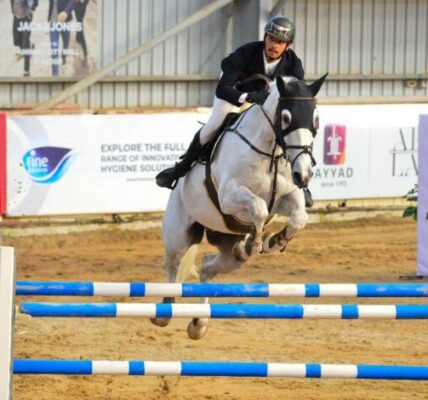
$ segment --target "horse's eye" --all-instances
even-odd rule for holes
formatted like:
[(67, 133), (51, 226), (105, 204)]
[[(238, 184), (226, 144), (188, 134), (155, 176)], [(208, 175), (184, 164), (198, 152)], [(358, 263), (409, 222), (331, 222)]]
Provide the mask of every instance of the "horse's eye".
[(314, 110), (313, 119), (313, 125), (316, 130), (320, 129), (319, 128), (319, 114), (317, 109)]
[(285, 109), (281, 111), (282, 125), (282, 129), (285, 129), (291, 124), (292, 118), (290, 111), (286, 109)]

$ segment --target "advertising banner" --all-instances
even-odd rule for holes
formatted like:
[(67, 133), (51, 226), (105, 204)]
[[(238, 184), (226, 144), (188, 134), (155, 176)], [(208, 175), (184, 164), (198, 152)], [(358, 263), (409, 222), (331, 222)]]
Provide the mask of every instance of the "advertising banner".
[(96, 68), (97, 56), (97, 12), (97, 0), (0, 0), (0, 32), (2, 40), (2, 57), (0, 57), (0, 77), (8, 77), (31, 76), (37, 77), (66, 76), (80, 76), (90, 73)]
[(314, 169), (314, 175), (309, 185), (315, 200), (321, 200), (384, 197), (402, 197), (417, 183), (417, 130), (419, 114), (426, 109), (427, 105), (363, 105), (361, 106), (319, 106), (321, 125), (314, 146), (314, 154), (318, 164)]
[[(156, 186), (154, 177), (163, 169), (173, 165), (185, 150), (199, 127), (198, 120), (208, 120), (208, 115), (190, 112), (134, 115), (40, 116), (9, 117), (7, 135), (7, 214), (11, 216), (65, 214), (164, 211), (170, 191)], [(322, 125), (315, 140), (314, 155), (318, 163), (309, 186), (315, 200), (342, 200), (358, 198), (402, 197), (417, 183), (417, 136), (418, 116), (426, 105), (391, 106), (319, 106)]]
[(158, 172), (174, 164), (185, 150), (192, 137), (200, 126), (196, 114), (175, 113), (165, 114), (115, 116), (62, 116), (16, 117), (8, 119), (8, 189), (8, 202), (7, 213), (12, 216), (29, 215), (99, 213), (157, 211), (165, 208), (170, 191), (156, 186), (154, 178)]
[(419, 275), (428, 276), (428, 115), (420, 115), (419, 132), (419, 169), (418, 192), (418, 259), (417, 274)]

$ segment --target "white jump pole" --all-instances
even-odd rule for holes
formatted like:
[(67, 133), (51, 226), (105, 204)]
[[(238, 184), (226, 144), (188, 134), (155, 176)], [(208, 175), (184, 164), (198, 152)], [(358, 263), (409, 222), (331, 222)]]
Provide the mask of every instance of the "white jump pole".
[(12, 367), (13, 345), (13, 332), (15, 312), (15, 264), (14, 249), (11, 247), (0, 247), (0, 320), (1, 324), (0, 329), (0, 399), (5, 400), (12, 399)]

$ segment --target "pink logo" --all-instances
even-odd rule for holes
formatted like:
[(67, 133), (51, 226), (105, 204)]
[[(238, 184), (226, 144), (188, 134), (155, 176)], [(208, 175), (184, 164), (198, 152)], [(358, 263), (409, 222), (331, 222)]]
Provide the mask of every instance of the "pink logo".
[(341, 165), (345, 163), (345, 156), (346, 134), (346, 126), (342, 125), (330, 124), (325, 126), (324, 135), (324, 164), (329, 165)]

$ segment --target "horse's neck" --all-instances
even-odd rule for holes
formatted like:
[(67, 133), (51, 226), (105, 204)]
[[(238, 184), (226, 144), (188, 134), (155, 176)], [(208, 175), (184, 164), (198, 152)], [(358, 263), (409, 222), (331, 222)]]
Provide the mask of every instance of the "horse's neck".
[(254, 146), (265, 152), (270, 153), (274, 147), (275, 138), (272, 127), (269, 121), (269, 119), (273, 125), (274, 121), (276, 108), (273, 103), (276, 103), (275, 99), (268, 98), (268, 99), (263, 106), (266, 114), (265, 116), (260, 106), (256, 105), (250, 108), (240, 122), (237, 128)]

